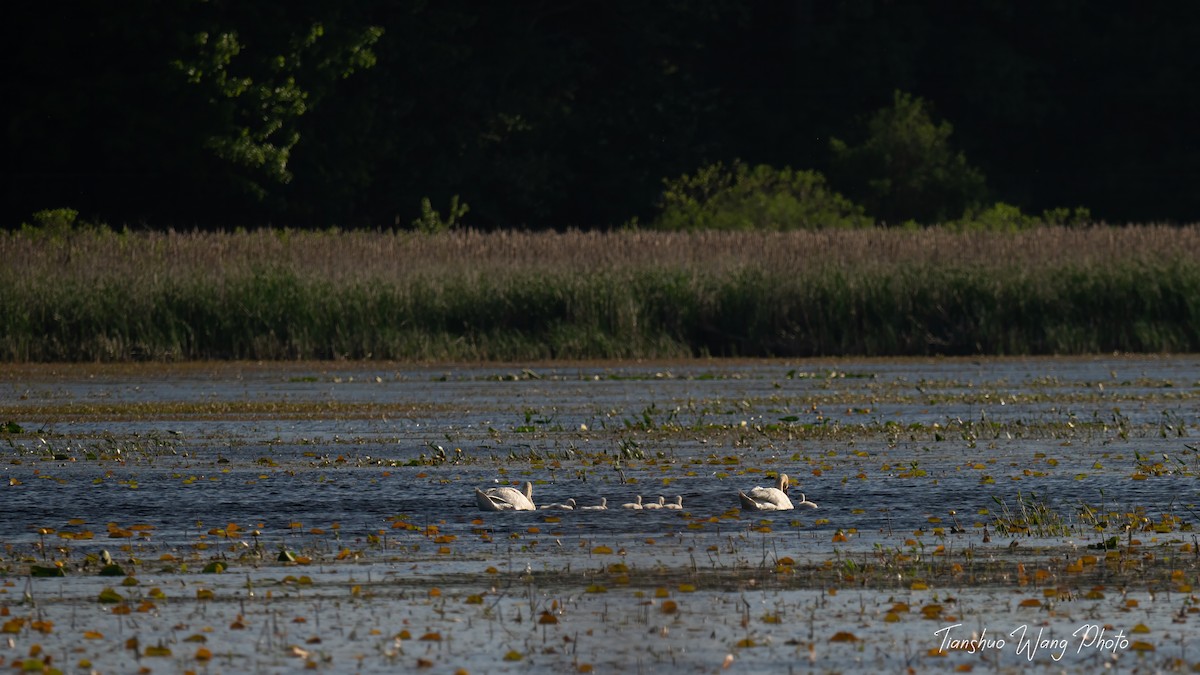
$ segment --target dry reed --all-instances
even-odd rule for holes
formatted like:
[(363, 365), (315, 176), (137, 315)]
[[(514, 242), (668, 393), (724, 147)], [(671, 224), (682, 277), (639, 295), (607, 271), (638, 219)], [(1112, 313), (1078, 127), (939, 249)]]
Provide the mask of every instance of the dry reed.
[(12, 234), (0, 237), (0, 259), (6, 260), (3, 275), (7, 282), (14, 278), (69, 275), (78, 280), (117, 278), (147, 280), (219, 275), (235, 276), (267, 266), (289, 269), (334, 283), (369, 279), (400, 281), (414, 277), (457, 277), (536, 272), (589, 273), (667, 268), (720, 275), (748, 267), (780, 273), (802, 268), (856, 268), (919, 264), (982, 268), (1112, 264), (1130, 260), (1200, 259), (1200, 227), (1150, 226), (1129, 227), (1043, 228), (1013, 233), (875, 229), (780, 232), (498, 232), (458, 231), (432, 236), (403, 232), (255, 230), (230, 233), (177, 232), (79, 233), (62, 239)]
[(62, 236), (26, 231), (0, 236), (0, 280), (8, 291), (0, 303), (0, 358), (7, 360), (116, 360), (132, 358), (454, 358), (497, 359), (730, 355), (1001, 353), (1200, 350), (1200, 227), (1099, 227), (1047, 228), (1016, 233), (880, 230), (799, 231), (783, 233), (537, 232), (453, 232), (431, 236), (400, 232), (306, 232), (281, 230), (217, 233), (79, 231)]

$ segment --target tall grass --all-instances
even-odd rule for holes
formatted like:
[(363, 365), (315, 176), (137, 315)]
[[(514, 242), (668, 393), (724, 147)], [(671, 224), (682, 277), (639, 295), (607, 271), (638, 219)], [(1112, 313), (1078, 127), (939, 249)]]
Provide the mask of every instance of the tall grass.
[(0, 235), (0, 359), (8, 361), (358, 358), (440, 360), (726, 356), (993, 354), (1200, 351), (1200, 227), (1047, 228), (1017, 233), (861, 230), (776, 233), (505, 233), (453, 232), (436, 235), (378, 232), (120, 233), (84, 230), (58, 237), (29, 232)]

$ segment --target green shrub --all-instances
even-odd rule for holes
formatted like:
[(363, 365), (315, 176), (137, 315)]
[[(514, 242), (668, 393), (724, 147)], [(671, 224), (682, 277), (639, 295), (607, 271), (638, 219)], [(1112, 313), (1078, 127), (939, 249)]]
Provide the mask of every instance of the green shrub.
[(32, 214), (32, 223), (23, 222), (20, 229), (30, 237), (44, 239), (61, 240), (79, 232), (104, 233), (110, 231), (106, 224), (94, 223), (79, 219), (79, 212), (70, 208), (57, 208), (38, 211)]
[(34, 226), (42, 229), (67, 231), (74, 227), (78, 219), (78, 211), (68, 208), (59, 208), (55, 209), (46, 209), (34, 213), (32, 217), (34, 221)]
[(997, 202), (992, 205), (980, 210), (969, 208), (960, 220), (946, 224), (953, 229), (961, 231), (979, 230), (990, 231), (1018, 231), (1035, 227), (1040, 223), (1037, 219), (1022, 212), (1019, 207), (1001, 202)]
[(57, 208), (38, 211), (31, 215), (33, 223), (22, 223), (21, 229), (31, 237), (54, 238), (62, 239), (72, 233), (80, 224), (78, 211), (68, 208)]
[(458, 194), (452, 196), (447, 214), (444, 219), (438, 211), (433, 208), (429, 198), (421, 198), (421, 215), (412, 222), (412, 229), (425, 233), (434, 233), (443, 232), (461, 225), (462, 219), (469, 211), (469, 205), (459, 200)]
[(860, 208), (830, 189), (821, 173), (758, 165), (752, 169), (736, 160), (730, 168), (719, 162), (701, 168), (695, 174), (664, 181), (665, 188), (660, 203), (661, 212), (651, 227), (668, 230), (784, 230), (867, 227), (871, 223)]
[(1040, 226), (1077, 226), (1085, 224), (1090, 221), (1090, 211), (1082, 207), (1071, 209), (1061, 207), (1044, 211), (1040, 218), (1023, 213), (1019, 207), (1001, 202), (997, 202), (983, 210), (968, 209), (961, 220), (946, 223), (951, 229), (959, 231), (993, 231), (997, 232), (1025, 230)]
[(1073, 209), (1062, 207), (1046, 210), (1042, 214), (1042, 221), (1044, 225), (1059, 226), (1078, 226), (1085, 225), (1092, 222), (1092, 217), (1089, 209), (1081, 206)]
[(986, 194), (984, 174), (967, 164), (964, 154), (953, 151), (950, 141), (952, 126), (947, 122), (935, 123), (923, 100), (896, 90), (892, 106), (879, 110), (866, 119), (864, 138), (859, 144), (852, 146), (837, 138), (831, 139), (833, 182), (852, 199), (865, 206), (867, 212), (885, 223), (898, 224), (911, 220), (927, 225), (949, 222), (960, 218), (970, 209), (978, 209)]

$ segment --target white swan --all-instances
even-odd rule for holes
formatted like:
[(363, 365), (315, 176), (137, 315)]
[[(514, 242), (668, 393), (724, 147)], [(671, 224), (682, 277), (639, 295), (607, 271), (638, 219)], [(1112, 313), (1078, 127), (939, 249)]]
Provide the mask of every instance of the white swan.
[(665, 503), (665, 499), (663, 496), (659, 496), (657, 502), (643, 503), (643, 509), (652, 510), (664, 508), (663, 507)]
[(677, 495), (673, 502), (664, 504), (662, 508), (669, 509), (678, 510), (682, 510), (682, 495)]
[(563, 503), (546, 504), (539, 507), (539, 509), (546, 510), (574, 510), (577, 506), (575, 498), (570, 498)]
[(635, 501), (630, 503), (626, 503), (621, 506), (625, 509), (641, 510), (643, 509), (642, 500), (642, 496), (637, 494)]
[(523, 485), (521, 490), (507, 486), (491, 488), (486, 491), (476, 488), (475, 492), (476, 502), (481, 510), (490, 511), (529, 511), (537, 510), (532, 500), (532, 483), (527, 481)]
[(739, 491), (739, 497), (742, 508), (749, 510), (769, 511), (786, 510), (791, 510), (795, 507), (785, 492), (789, 485), (789, 480), (786, 474), (780, 473), (776, 482), (776, 487), (755, 487), (747, 493)]
[(815, 509), (819, 508), (817, 504), (811, 501), (807, 501), (805, 495), (801, 493), (799, 501), (795, 503), (795, 506), (800, 507), (805, 507)]
[(607, 510), (607, 498), (602, 497), (599, 505), (589, 506), (584, 506), (578, 507), (578, 510)]

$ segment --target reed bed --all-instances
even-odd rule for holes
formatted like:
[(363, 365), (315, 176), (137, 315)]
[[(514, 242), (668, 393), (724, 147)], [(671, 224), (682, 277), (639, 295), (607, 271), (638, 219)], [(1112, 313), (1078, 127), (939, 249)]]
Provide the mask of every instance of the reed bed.
[(442, 234), (269, 230), (227, 233), (78, 231), (59, 236), (29, 231), (1, 236), (0, 359), (8, 361), (96, 361), (143, 359), (301, 359), (500, 360), (732, 356), (995, 354), (1200, 351), (1200, 226), (1049, 228), (1014, 233), (874, 230), (771, 233), (499, 232), (458, 231)]

